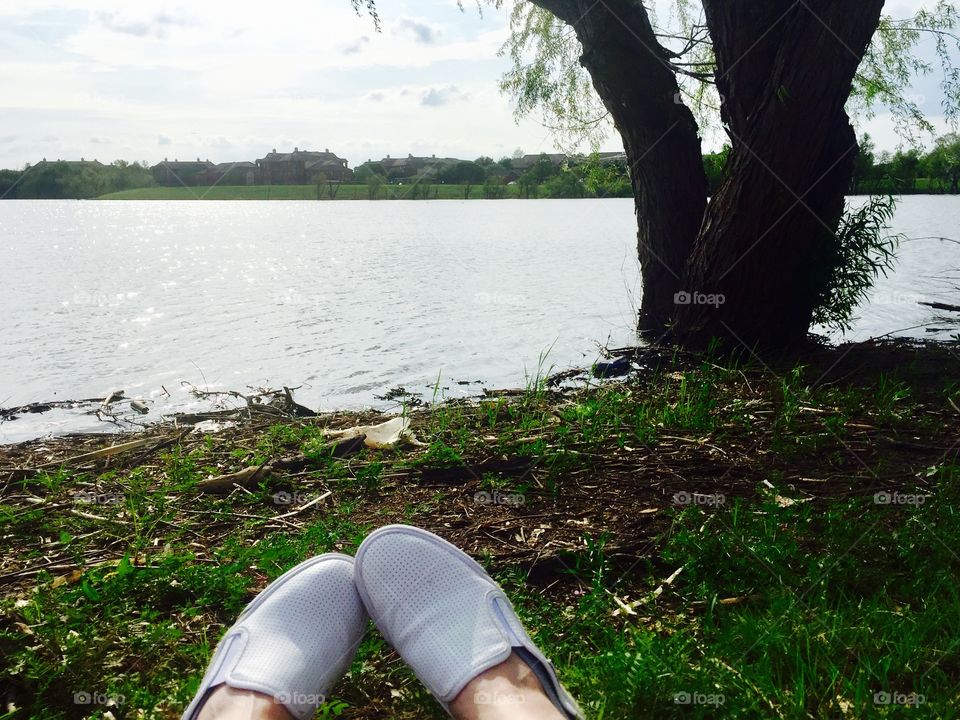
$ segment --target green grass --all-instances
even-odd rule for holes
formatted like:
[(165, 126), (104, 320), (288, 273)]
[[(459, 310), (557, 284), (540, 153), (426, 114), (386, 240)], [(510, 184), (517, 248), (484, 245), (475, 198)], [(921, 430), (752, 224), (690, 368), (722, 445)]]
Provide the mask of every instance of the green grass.
[[(156, 187), (140, 188), (105, 194), (96, 199), (103, 200), (319, 200), (330, 200), (326, 187), (321, 188), (319, 195), (316, 185), (231, 186), (218, 185), (210, 187)], [(435, 199), (485, 199), (483, 184), (470, 186), (468, 197), (464, 196), (465, 186), (450, 184), (382, 185), (375, 200), (403, 199), (408, 200)], [(371, 200), (370, 190), (366, 184), (354, 183), (341, 186), (335, 200)], [(914, 189), (908, 193), (920, 194), (941, 192), (940, 187), (928, 178), (919, 178)], [(882, 182), (869, 189), (876, 194), (908, 192), (895, 187), (889, 182)], [(510, 185), (503, 188), (503, 199), (520, 199), (520, 191), (518, 185)]]
[[(334, 550), (352, 553), (368, 531), (387, 522), (410, 522), (447, 534), (465, 525), (478, 557), (500, 580), (533, 635), (591, 718), (960, 718), (960, 466), (939, 449), (955, 441), (959, 422), (947, 399), (960, 400), (956, 382), (924, 383), (908, 366), (825, 383), (810, 364), (788, 368), (778, 375), (756, 367), (706, 361), (672, 365), (628, 383), (592, 385), (561, 394), (536, 381), (519, 397), (443, 403), (409, 414), (424, 448), (371, 451), (336, 459), (319, 423), (289, 421), (241, 434), (191, 438), (131, 467), (49, 471), (12, 484), (1, 505), (3, 554), (25, 569), (53, 558), (58, 565), (7, 587), (0, 603), (0, 676), (20, 703), (8, 718), (173, 717), (188, 703), (219, 635), (265, 583), (312, 554)], [(377, 634), (371, 632), (326, 710), (346, 717), (443, 718), (443, 712)], [(202, 478), (300, 452), (308, 462), (295, 477), (277, 475), (225, 497), (199, 494)], [(443, 486), (421, 487), (419, 471), (517, 455), (532, 458), (534, 468), (520, 476), (488, 474)], [(477, 490), (524, 494), (527, 505), (499, 508), (468, 504)], [(499, 553), (525, 547), (518, 530), (553, 533), (550, 546), (529, 545), (527, 555), (504, 562)], [(671, 503), (676, 490), (722, 493), (711, 506)], [(328, 488), (331, 499), (294, 518), (275, 520)], [(108, 501), (78, 504), (74, 497), (93, 488)], [(878, 482), (903, 501), (876, 500)], [(294, 504), (277, 506), (280, 491), (295, 496)], [(77, 706), (78, 693), (88, 693), (97, 703)], [(906, 449), (881, 438), (910, 441)]]

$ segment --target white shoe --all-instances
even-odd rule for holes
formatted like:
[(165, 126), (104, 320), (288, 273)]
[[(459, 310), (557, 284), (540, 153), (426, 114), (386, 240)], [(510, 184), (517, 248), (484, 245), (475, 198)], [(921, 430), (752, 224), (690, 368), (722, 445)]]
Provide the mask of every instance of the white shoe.
[(583, 719), (582, 712), (557, 679), (553, 666), (534, 644), (522, 626), (509, 600), (479, 564), (453, 545), (422, 529), (404, 525), (389, 525), (373, 532), (361, 543), (356, 556), (355, 583), (368, 612), (384, 636), (448, 712), (450, 703), (470, 681), (483, 672), (505, 661), (514, 651), (532, 668), (553, 704), (569, 718)]
[(366, 630), (368, 617), (354, 586), (354, 558), (336, 553), (328, 553), (309, 559), (281, 575), (252, 601), (221, 640), (193, 701), (182, 716), (183, 720), (194, 720), (211, 691), (223, 683), (233, 688), (256, 691), (271, 696), (286, 707), (297, 720), (308, 720), (325, 700), (326, 695), (347, 669)]

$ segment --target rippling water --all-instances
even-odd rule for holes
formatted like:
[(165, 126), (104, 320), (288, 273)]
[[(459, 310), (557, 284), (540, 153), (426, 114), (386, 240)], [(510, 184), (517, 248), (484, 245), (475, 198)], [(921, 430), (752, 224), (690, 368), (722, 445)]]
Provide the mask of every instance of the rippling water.
[[(640, 294), (632, 200), (540, 201), (328, 202), (135, 202), (9, 201), (0, 203), (3, 261), (0, 271), (0, 407), (45, 400), (101, 397), (117, 387), (153, 403), (153, 413), (199, 406), (180, 381), (211, 389), (243, 389), (248, 386), (302, 385), (296, 398), (307, 406), (327, 409), (378, 404), (374, 396), (400, 385), (431, 397), (438, 378), (446, 396), (478, 392), (481, 386), (456, 383), (481, 380), (488, 386), (517, 386), (540, 366), (560, 368), (594, 362), (599, 344), (627, 344)], [(916, 304), (918, 299), (959, 303), (960, 244), (918, 238), (903, 244), (898, 272), (877, 284), (876, 302), (865, 308), (851, 338), (863, 338), (935, 321), (937, 312)], [(915, 237), (951, 235), (960, 220), (960, 197), (912, 197), (904, 199), (894, 228)], [(90, 417), (38, 415), (0, 424), (0, 442), (10, 442), (50, 431), (104, 428)], [(942, 337), (958, 330), (941, 321)], [(901, 333), (931, 336), (921, 328)]]

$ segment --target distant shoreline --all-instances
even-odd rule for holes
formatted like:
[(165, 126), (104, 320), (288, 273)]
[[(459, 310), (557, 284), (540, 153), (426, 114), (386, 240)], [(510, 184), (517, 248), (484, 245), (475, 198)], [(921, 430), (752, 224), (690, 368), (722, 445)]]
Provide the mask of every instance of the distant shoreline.
[[(522, 197), (519, 185), (500, 186), (497, 193), (492, 194), (482, 183), (470, 186), (449, 184), (408, 184), (402, 185), (384, 184), (379, 186), (374, 195), (367, 184), (344, 184), (338, 188), (333, 198), (325, 185), (318, 190), (317, 185), (270, 185), (191, 187), (153, 187), (128, 190), (106, 194), (94, 199), (101, 200), (281, 200), (352, 200), (361, 201), (384, 200), (545, 199), (551, 198), (543, 189), (536, 196), (532, 192), (529, 198)], [(587, 194), (581, 197), (590, 198), (595, 196)], [(580, 199), (574, 197), (562, 199)]]
[[(152, 200), (161, 201), (184, 200), (266, 200), (327, 201), (331, 199), (324, 193), (318, 198), (315, 186), (227, 186), (223, 187), (189, 187), (173, 188), (167, 187), (145, 188), (106, 194), (92, 200)], [(362, 185), (343, 186), (334, 200), (365, 201), (406, 200), (475, 200), (510, 199), (514, 200), (537, 199), (595, 199), (628, 198), (633, 196), (598, 196), (586, 194), (581, 196), (558, 198), (544, 194), (523, 198), (515, 186), (507, 186), (502, 197), (487, 197), (483, 185), (473, 186), (470, 190), (469, 197), (464, 197), (464, 186), (446, 185), (430, 185), (427, 198), (418, 193), (415, 197), (408, 186), (382, 186), (380, 198), (369, 198), (367, 187)], [(896, 195), (959, 196), (922, 189), (892, 193)], [(860, 191), (848, 193), (848, 197), (868, 196), (872, 193)], [(871, 194), (891, 194), (889, 190)]]

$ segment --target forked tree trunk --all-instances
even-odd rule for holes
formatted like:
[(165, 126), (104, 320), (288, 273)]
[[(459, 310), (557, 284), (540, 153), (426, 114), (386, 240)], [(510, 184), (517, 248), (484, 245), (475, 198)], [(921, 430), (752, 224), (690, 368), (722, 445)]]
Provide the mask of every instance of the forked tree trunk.
[(718, 89), (723, 97), (722, 114), (732, 142), (728, 177), (712, 200), (686, 270), (683, 301), (674, 317), (674, 339), (687, 346), (702, 347), (715, 337), (750, 346), (781, 348), (805, 339), (819, 293), (832, 272), (837, 246), (835, 235), (854, 168), (857, 149), (856, 137), (844, 109), (856, 69), (877, 26), (884, 0), (802, 0), (703, 0), (716, 55)]
[(722, 117), (732, 139), (727, 178), (706, 209), (707, 186), (695, 121), (687, 108), (676, 100), (678, 85), (640, 0), (530, 0), (572, 26), (584, 48), (581, 61), (622, 136), (635, 192), (643, 286), (641, 329), (656, 329), (672, 323), (672, 339), (689, 347), (704, 347), (713, 337), (752, 347), (784, 347), (805, 339), (817, 301), (833, 270), (837, 249), (836, 233), (858, 150), (855, 135), (844, 110), (856, 70), (878, 24), (884, 0), (702, 0), (717, 60), (717, 84), (722, 97)]
[(672, 317), (674, 294), (680, 289), (683, 273), (706, 208), (708, 188), (697, 125), (690, 110), (679, 100), (679, 87), (673, 70), (668, 66), (668, 55), (655, 37), (647, 12), (639, 0), (600, 2), (593, 0), (532, 0), (572, 27), (583, 47), (581, 63), (590, 73), (594, 86), (622, 136), (634, 192), (643, 293), (640, 315), (640, 330), (659, 336)]

